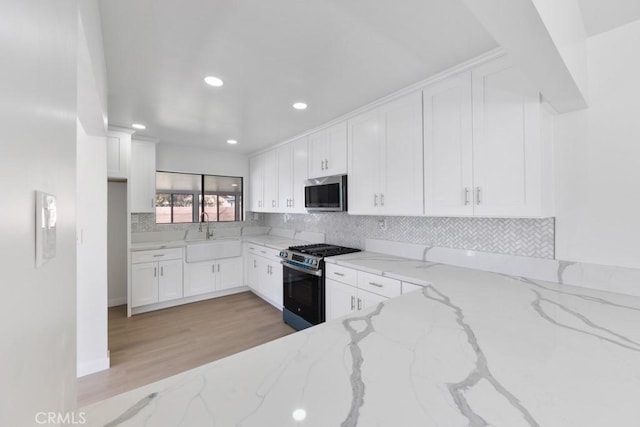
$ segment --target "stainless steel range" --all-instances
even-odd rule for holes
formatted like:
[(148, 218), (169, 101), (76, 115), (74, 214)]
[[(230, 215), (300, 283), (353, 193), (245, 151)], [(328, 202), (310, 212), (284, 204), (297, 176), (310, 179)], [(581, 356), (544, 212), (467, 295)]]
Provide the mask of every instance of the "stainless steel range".
[(325, 244), (310, 244), (312, 245), (294, 246), (290, 247), (286, 250), (280, 252), (281, 262), (283, 266), (283, 317), (284, 321), (296, 329), (301, 330), (325, 321), (325, 290), (324, 257), (344, 254), (361, 251), (357, 249)]

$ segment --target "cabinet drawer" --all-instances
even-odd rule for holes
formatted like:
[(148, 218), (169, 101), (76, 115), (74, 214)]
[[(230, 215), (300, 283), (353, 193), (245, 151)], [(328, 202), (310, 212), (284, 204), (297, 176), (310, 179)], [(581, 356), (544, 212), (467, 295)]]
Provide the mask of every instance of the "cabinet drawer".
[(164, 249), (141, 251), (136, 251), (131, 253), (131, 260), (132, 264), (139, 263), (149, 262), (160, 261), (171, 259), (183, 259), (183, 248), (172, 248), (170, 249)]
[(373, 293), (391, 298), (401, 295), (401, 282), (398, 280), (380, 276), (377, 275), (359, 271), (357, 274), (357, 284), (359, 289), (363, 289)]
[(281, 250), (277, 250), (253, 243), (247, 244), (248, 248), (248, 252), (252, 254), (268, 258), (278, 258)]
[(326, 278), (348, 284), (352, 286), (357, 286), (357, 271), (350, 268), (348, 268), (334, 264), (326, 263), (325, 266), (326, 274)]

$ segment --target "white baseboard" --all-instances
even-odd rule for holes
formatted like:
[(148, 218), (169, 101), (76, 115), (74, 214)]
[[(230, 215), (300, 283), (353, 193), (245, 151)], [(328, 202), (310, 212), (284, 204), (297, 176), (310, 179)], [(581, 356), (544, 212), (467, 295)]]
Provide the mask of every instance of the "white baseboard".
[(113, 298), (108, 300), (108, 307), (112, 307), (121, 305), (125, 305), (127, 303), (127, 299), (126, 297), (123, 297), (119, 298)]
[(95, 360), (79, 363), (78, 362), (77, 369), (77, 377), (79, 378), (87, 375), (105, 370), (110, 368), (110, 358), (108, 355), (107, 357)]

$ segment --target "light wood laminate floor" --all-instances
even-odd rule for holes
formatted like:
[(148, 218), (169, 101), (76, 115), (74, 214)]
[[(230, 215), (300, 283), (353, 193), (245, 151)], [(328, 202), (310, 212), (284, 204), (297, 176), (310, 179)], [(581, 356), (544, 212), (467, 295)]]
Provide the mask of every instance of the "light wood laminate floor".
[(111, 369), (78, 379), (78, 403), (80, 407), (173, 375), (296, 332), (283, 322), (281, 312), (249, 291), (242, 293), (143, 314), (126, 318), (126, 306), (109, 308), (109, 342)]

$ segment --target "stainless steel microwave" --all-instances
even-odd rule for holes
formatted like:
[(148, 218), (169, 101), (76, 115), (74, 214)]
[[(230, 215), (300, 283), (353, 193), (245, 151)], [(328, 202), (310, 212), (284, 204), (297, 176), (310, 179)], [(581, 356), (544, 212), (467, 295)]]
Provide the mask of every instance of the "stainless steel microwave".
[(305, 207), (308, 212), (332, 212), (347, 211), (347, 175), (338, 175), (327, 177), (307, 180), (305, 183)]

